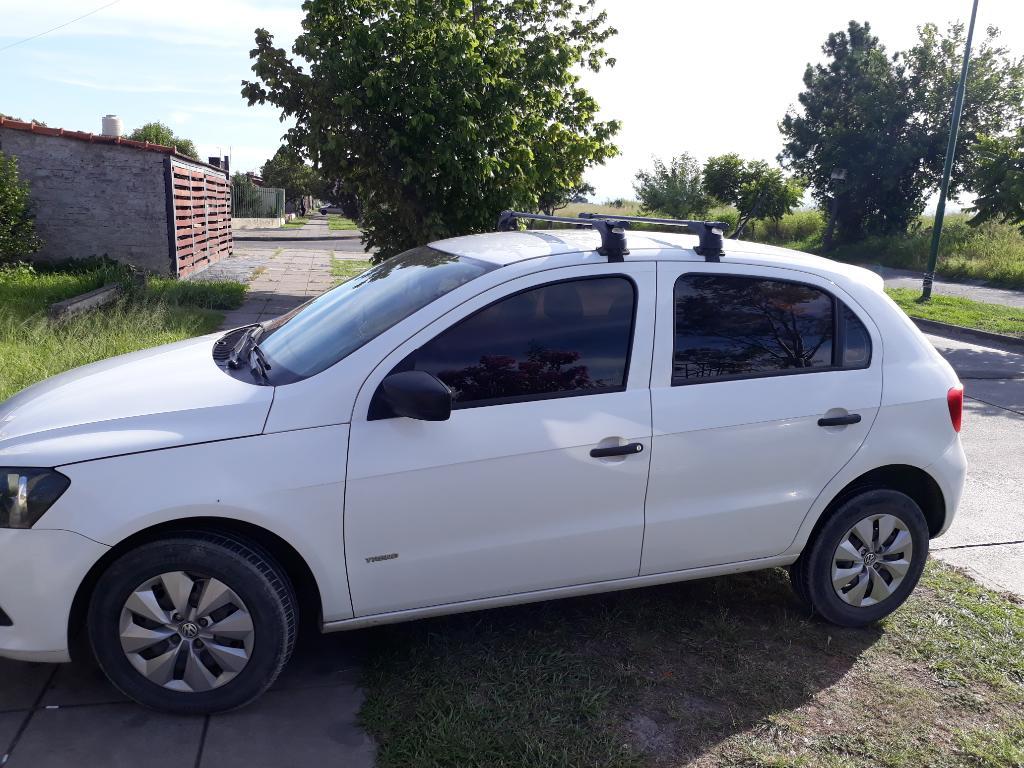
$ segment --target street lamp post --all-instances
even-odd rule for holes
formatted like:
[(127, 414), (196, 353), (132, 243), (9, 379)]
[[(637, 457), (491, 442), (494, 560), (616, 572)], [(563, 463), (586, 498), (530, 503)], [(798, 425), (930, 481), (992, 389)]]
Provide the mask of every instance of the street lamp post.
[(928, 302), (931, 297), (933, 280), (936, 267), (946, 202), (962, 111), (970, 60), (970, 54), (979, 0), (974, 0), (965, 47), (960, 77), (954, 100), (949, 138), (933, 228), (928, 265), (923, 278), (923, 288), (920, 302)]

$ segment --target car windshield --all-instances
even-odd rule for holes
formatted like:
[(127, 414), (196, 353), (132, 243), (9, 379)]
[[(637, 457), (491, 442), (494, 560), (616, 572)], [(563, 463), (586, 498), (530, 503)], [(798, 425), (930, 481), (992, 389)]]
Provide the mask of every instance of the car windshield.
[(312, 376), (326, 369), (426, 305), (467, 282), (495, 268), (494, 264), (446, 253), (424, 246), (407, 251), (373, 267), (291, 312), (268, 323), (258, 338), (260, 348), (271, 365), (272, 383), (281, 384)]

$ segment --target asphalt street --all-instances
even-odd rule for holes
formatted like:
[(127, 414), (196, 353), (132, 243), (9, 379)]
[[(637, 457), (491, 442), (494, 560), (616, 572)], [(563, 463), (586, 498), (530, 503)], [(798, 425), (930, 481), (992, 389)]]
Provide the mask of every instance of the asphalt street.
[(940, 559), (965, 569), (986, 586), (1024, 596), (1024, 431), (1024, 354), (1005, 349), (996, 349), (933, 336), (928, 336), (936, 348), (954, 367), (964, 384), (966, 397), (961, 435), (969, 465), (966, 487), (959, 511), (951, 529), (942, 537), (932, 542), (932, 554)]

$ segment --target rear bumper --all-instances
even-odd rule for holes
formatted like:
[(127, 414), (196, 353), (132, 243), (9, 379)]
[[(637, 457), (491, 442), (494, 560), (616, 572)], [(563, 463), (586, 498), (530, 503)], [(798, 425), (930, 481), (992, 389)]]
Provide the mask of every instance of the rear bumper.
[(952, 524), (963, 493), (967, 469), (967, 463), (961, 441), (958, 436), (950, 445), (938, 460), (925, 469), (940, 487), (945, 503), (945, 518), (943, 524), (936, 537), (940, 536), (946, 532)]
[(1, 529), (0, 534), (0, 606), (10, 619), (10, 625), (0, 627), (0, 656), (25, 661), (59, 662), (69, 660), (68, 639), (68, 624), (71, 606), (77, 590), (89, 570), (109, 548), (76, 533), (60, 530), (19, 530)]

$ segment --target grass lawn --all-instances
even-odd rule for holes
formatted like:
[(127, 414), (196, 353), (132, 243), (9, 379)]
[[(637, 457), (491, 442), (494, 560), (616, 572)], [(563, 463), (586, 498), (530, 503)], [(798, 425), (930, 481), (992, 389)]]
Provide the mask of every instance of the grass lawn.
[(335, 285), (339, 285), (369, 269), (372, 265), (369, 260), (355, 260), (341, 259), (337, 258), (332, 255), (331, 264), (331, 273), (335, 280)]
[(127, 272), (118, 266), (93, 264), (68, 270), (36, 270), (26, 266), (0, 268), (0, 402), (35, 382), (74, 367), (112, 356), (211, 332), (219, 327), (224, 315), (216, 310), (240, 307), (247, 287), (240, 283), (180, 281), (150, 277), (145, 288), (132, 288), (114, 305), (54, 323), (45, 316), (48, 304), (97, 288), (109, 282), (127, 282)]
[(1006, 306), (974, 301), (964, 298), (934, 295), (930, 302), (922, 304), (917, 302), (920, 292), (912, 289), (898, 288), (885, 290), (889, 295), (908, 315), (951, 324), (1024, 338), (1024, 308)]
[(283, 227), (288, 228), (296, 228), (301, 227), (308, 223), (309, 219), (302, 217), (297, 217), (293, 219), (286, 221)]
[(791, 593), (785, 571), (779, 570), (441, 618), (371, 630), (363, 721), (379, 742), (378, 764), (383, 768), (398, 766), (774, 766), (1007, 767), (1024, 765), (1024, 607), (984, 588), (950, 568), (933, 562), (909, 603), (879, 626), (857, 630), (840, 629), (809, 617)]
[(357, 223), (350, 219), (340, 214), (328, 214), (328, 224), (329, 230), (354, 230), (358, 229)]

